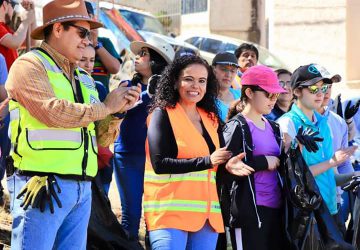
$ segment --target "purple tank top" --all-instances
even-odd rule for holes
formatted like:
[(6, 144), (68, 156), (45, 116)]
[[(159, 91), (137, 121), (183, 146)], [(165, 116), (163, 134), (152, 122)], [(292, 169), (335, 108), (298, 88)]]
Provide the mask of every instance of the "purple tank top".
[[(281, 192), (277, 175), (277, 171), (264, 170), (264, 171), (255, 172), (254, 176), (256, 193), (256, 201), (257, 205), (259, 205), (274, 208), (279, 208), (282, 203), (281, 196)], [(253, 154), (255, 156), (261, 155), (274, 156), (280, 156), (280, 149), (275, 137), (273, 130), (269, 122), (265, 118), (265, 131), (259, 128), (250, 120), (246, 118), (247, 122), (249, 126), (252, 137), (254, 147)]]

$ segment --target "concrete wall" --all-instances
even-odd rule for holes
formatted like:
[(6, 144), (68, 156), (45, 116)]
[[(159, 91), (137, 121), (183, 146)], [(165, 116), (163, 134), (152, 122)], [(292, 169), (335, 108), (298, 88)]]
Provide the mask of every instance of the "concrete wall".
[(245, 40), (249, 40), (248, 31), (251, 25), (251, 0), (240, 0), (236, 1), (230, 0), (210, 0), (210, 31), (217, 34), (229, 36)]
[[(347, 23), (352, 23), (352, 27), (359, 35), (359, 10), (352, 14), (357, 17), (357, 21), (347, 18), (346, 11), (348, 2), (345, 0), (320, 0), (316, 1), (308, 0), (299, 1), (295, 0), (282, 1), (278, 0), (274, 0), (273, 11), (273, 24), (271, 38), (271, 45), (270, 49), (282, 59), (289, 67), (292, 70), (296, 69), (298, 66), (315, 62), (324, 66), (331, 72), (340, 74), (343, 78), (343, 83), (347, 82), (347, 72), (354, 71), (360, 72), (358, 64), (347, 65), (347, 57), (356, 50), (359, 51), (358, 46), (360, 40), (359, 36), (357, 42), (357, 47), (352, 46), (350, 50), (348, 39), (352, 41), (354, 34), (347, 29)], [(334, 85), (334, 93), (345, 89), (350, 86), (342, 83)], [(353, 92), (349, 92), (350, 95), (360, 95)], [(355, 86), (359, 90), (360, 86)], [(359, 53), (357, 60), (360, 56)], [(354, 0), (358, 4), (358, 1)]]
[(359, 49), (360, 41), (360, 30), (359, 26), (360, 22), (360, 1), (356, 0), (348, 0), (347, 3), (346, 14), (347, 12), (346, 18), (347, 22), (346, 23), (346, 28), (347, 32), (346, 37), (346, 73), (349, 84), (353, 87), (356, 87), (360, 89), (360, 68), (359, 64), (360, 54), (360, 47)]
[(345, 44), (346, 30), (345, 21), (346, 9), (345, 0), (320, 0), (316, 1), (308, 0), (299, 1), (295, 0), (282, 1), (278, 0), (274, 0), (274, 11), (273, 46), (272, 48), (293, 70), (300, 65), (316, 62), (323, 65), (331, 71), (336, 71), (343, 75), (345, 72)]
[(207, 12), (202, 12), (187, 14), (181, 15), (181, 28), (180, 30), (182, 35), (187, 34), (206, 34), (210, 33), (209, 12), (210, 11), (205, 11)]

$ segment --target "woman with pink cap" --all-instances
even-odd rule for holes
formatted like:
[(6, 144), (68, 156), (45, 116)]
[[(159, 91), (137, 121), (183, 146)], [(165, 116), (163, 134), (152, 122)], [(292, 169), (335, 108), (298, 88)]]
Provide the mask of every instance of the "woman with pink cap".
[(221, 192), (220, 199), (225, 225), (230, 228), (233, 249), (255, 249), (259, 250), (276, 249), (282, 249), (282, 234), (281, 211), (282, 203), (281, 188), (277, 170), (280, 164), (281, 138), (279, 126), (274, 122), (267, 120), (264, 115), (269, 114), (273, 108), (280, 93), (287, 92), (279, 84), (278, 79), (273, 70), (265, 66), (260, 65), (249, 68), (242, 76), (242, 83), (241, 98), (230, 107), (228, 121), (223, 129), (223, 133), (227, 149), (234, 155), (239, 155), (237, 163), (228, 164), (223, 168), (218, 170), (219, 183)]

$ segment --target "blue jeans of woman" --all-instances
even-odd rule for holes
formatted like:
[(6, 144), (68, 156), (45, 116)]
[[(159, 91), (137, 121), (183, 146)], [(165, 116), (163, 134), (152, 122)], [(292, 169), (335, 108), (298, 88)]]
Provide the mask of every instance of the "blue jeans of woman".
[(138, 238), (139, 227), (140, 223), (142, 206), (142, 200), (144, 181), (145, 155), (134, 154), (126, 153), (115, 153), (115, 163), (114, 170), (115, 178), (119, 192), (120, 196), (122, 211), (122, 226), (128, 233), (131, 238), (136, 239)]
[[(214, 231), (214, 230), (207, 221), (203, 227), (203, 228), (196, 232), (189, 232), (177, 229), (170, 228), (155, 230), (149, 232), (151, 248), (153, 250), (204, 250), (202, 249), (211, 250), (215, 250), (216, 248), (218, 233)], [(188, 222), (191, 223), (191, 221)]]
[(69, 249), (86, 250), (87, 234), (87, 230), (91, 208), (91, 182), (87, 181), (79, 181), (63, 179), (56, 177), (58, 183), (62, 192), (57, 194), (62, 204), (62, 208), (58, 207), (54, 199), (53, 200), (55, 213), (51, 214), (49, 206), (46, 206), (45, 211), (41, 212), (39, 208), (32, 208), (30, 205), (25, 211), (20, 205), (23, 200), (23, 196), (19, 199), (16, 198), (22, 188), (31, 177), (21, 176), (16, 173), (7, 178), (7, 182), (11, 200), (10, 205), (11, 213), (13, 218), (11, 244), (11, 249), (35, 249), (39, 250), (58, 249), (70, 250)]

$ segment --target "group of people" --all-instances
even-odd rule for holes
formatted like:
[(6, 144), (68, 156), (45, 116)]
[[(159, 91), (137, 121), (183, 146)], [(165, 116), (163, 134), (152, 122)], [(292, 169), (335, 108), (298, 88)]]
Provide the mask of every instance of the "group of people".
[[(107, 76), (119, 69), (122, 60), (110, 50), (105, 49), (95, 30), (102, 25), (94, 19), (92, 5), (82, 0), (53, 0), (43, 7), (43, 25), (34, 29), (31, 34), (32, 39), (43, 40), (41, 45), (15, 60), (10, 67), (5, 86), (7, 98), (1, 103), (0, 110), (10, 110), (8, 134), (11, 142), (11, 150), (6, 160), (7, 185), (11, 197), (10, 208), (13, 219), (11, 245), (13, 249), (86, 249), (87, 231), (91, 210), (91, 182), (97, 175), (101, 176), (103, 190), (107, 195), (113, 170), (121, 201), (122, 211), (121, 225), (128, 235), (128, 240), (138, 240), (140, 222), (143, 211), (150, 247), (155, 250), (192, 249), (225, 249), (230, 243), (233, 249), (256, 250), (297, 248), (289, 240), (285, 217), (288, 195), (283, 181), (290, 150), (299, 150), (316, 183), (329, 220), (342, 237), (336, 242), (344, 249), (353, 249), (343, 240), (349, 209), (343, 201), (350, 197), (339, 188), (360, 174), (354, 170), (350, 158), (358, 147), (349, 145), (355, 134), (360, 101), (347, 102), (344, 109), (339, 97), (334, 104), (330, 97), (332, 84), (342, 81), (340, 75), (332, 75), (323, 67), (317, 64), (302, 65), (292, 73), (286, 69), (275, 70), (257, 63), (259, 56), (257, 48), (251, 44), (242, 44), (234, 53), (219, 52), (210, 65), (194, 51), (182, 48), (175, 53), (171, 45), (154, 36), (145, 42), (133, 41), (129, 49), (135, 55), (133, 79), (123, 79), (113, 90), (109, 89), (108, 79), (93, 79), (91, 75)], [(5, 0), (2, 4), (11, 11), (12, 1)], [(108, 149), (114, 143), (113, 153)], [(325, 230), (319, 227), (320, 235)], [(5, 46), (1, 37), (0, 44)]]

